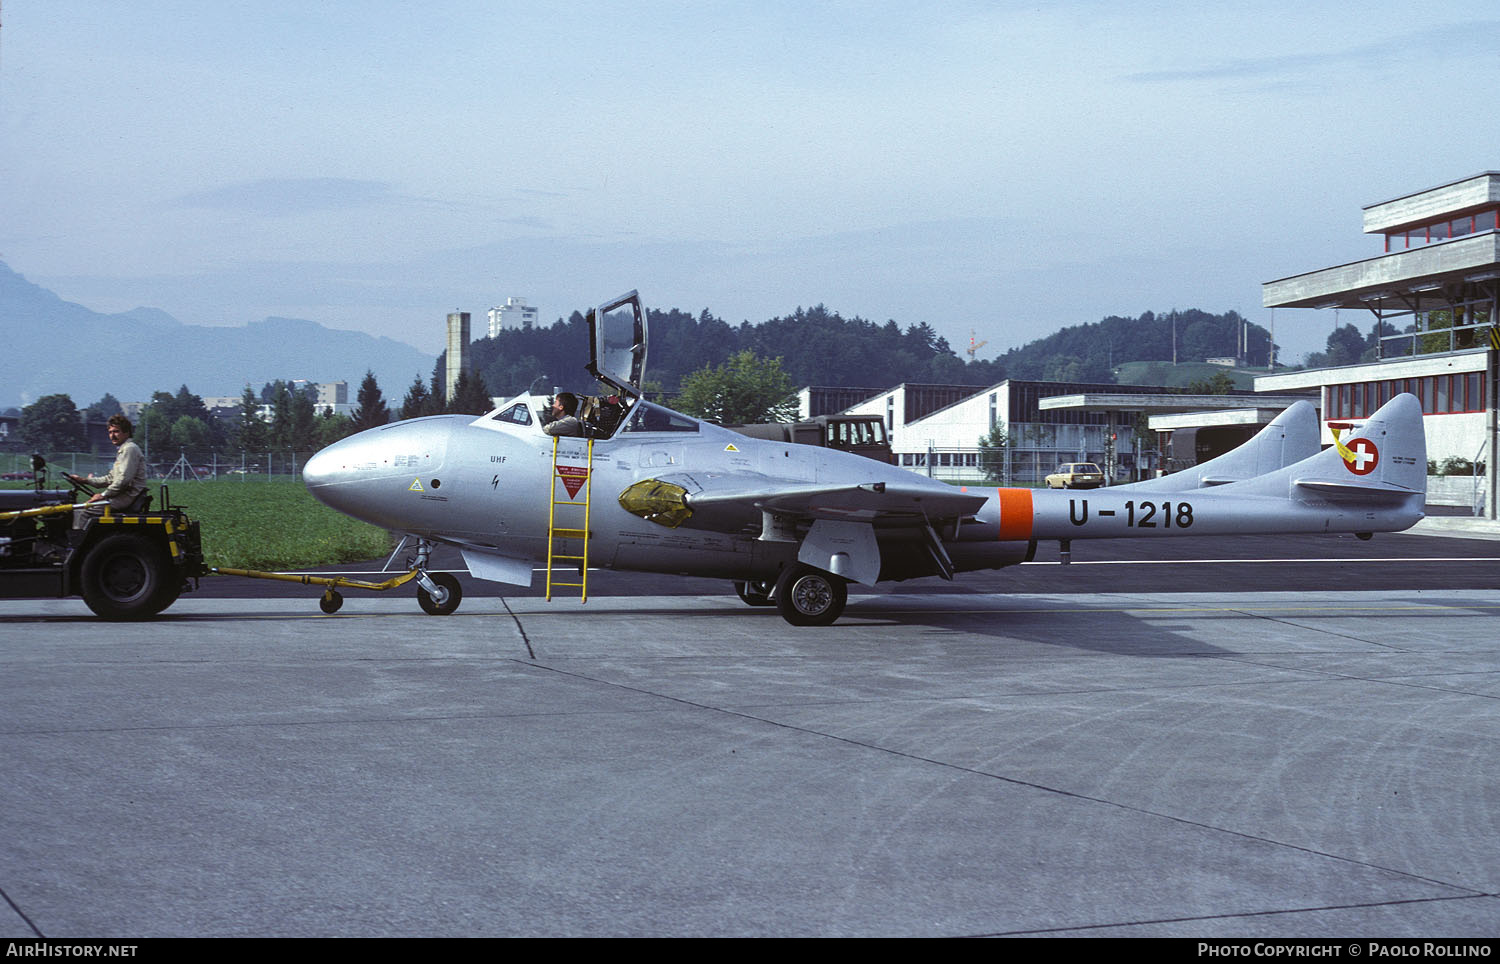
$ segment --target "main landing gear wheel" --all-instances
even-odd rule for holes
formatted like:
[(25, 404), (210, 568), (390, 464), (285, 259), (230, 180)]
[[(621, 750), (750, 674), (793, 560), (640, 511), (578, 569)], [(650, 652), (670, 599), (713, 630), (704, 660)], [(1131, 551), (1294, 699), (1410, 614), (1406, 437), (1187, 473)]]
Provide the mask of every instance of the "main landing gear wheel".
[(156, 614), (171, 601), (165, 597), (172, 591), (166, 585), (168, 563), (160, 547), (142, 536), (127, 533), (109, 535), (88, 552), (81, 569), (81, 593), (88, 607), (100, 617), (109, 620), (128, 620), (145, 618)]
[(740, 598), (748, 605), (755, 607), (767, 607), (774, 606), (775, 602), (770, 598), (775, 583), (768, 580), (757, 580), (753, 581), (735, 581), (733, 585)]
[(325, 595), (321, 597), (319, 602), (320, 608), (325, 614), (333, 614), (340, 610), (343, 604), (343, 598), (341, 594), (335, 590), (330, 589)]
[(422, 587), (418, 586), (417, 597), (421, 607), (428, 615), (449, 615), (457, 609), (462, 597), (462, 590), (456, 577), (449, 573), (439, 572), (427, 574), (430, 578), (443, 593), (440, 601)]
[(778, 581), (775, 602), (780, 613), (791, 625), (806, 626), (824, 626), (832, 624), (843, 612), (847, 599), (847, 586), (844, 580), (829, 573), (798, 563), (785, 570)]

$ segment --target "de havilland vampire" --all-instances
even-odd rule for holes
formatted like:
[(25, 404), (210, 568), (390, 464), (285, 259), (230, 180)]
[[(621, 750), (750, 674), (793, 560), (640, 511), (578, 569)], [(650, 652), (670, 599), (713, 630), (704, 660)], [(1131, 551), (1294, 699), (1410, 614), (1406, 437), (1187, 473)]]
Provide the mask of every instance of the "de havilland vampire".
[(426, 573), (427, 552), (437, 543), (457, 546), (474, 577), (529, 586), (537, 565), (561, 566), (548, 550), (564, 544), (574, 566), (725, 578), (750, 605), (774, 605), (794, 625), (826, 625), (837, 619), (846, 604), (846, 586), (1009, 566), (1032, 559), (1039, 540), (1138, 537), (1170, 538), (1290, 533), (1369, 533), (1404, 530), (1422, 519), (1427, 478), (1421, 406), (1412, 395), (1399, 395), (1359, 424), (1345, 426), (1334, 447), (1319, 452), (1317, 417), (1308, 403), (1295, 404), (1247, 444), (1188, 473), (1086, 492), (954, 486), (840, 450), (754, 439), (643, 400), (638, 389), (646, 360), (647, 316), (635, 291), (590, 311), (591, 372), (619, 402), (585, 399), (580, 410), (588, 437), (557, 438), (543, 431), (544, 396), (518, 395), (483, 417), (448, 415), (402, 421), (360, 433), (322, 450), (305, 465), (306, 485), (317, 499), (342, 512), (415, 539), (423, 609), (448, 613), (458, 604), (458, 582), (445, 573)]

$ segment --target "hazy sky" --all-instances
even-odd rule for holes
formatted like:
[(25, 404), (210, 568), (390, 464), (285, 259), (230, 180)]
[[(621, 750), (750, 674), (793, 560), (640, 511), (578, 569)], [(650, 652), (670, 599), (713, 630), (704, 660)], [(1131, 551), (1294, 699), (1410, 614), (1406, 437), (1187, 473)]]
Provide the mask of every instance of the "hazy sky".
[[(1500, 123), (1492, 82), (1500, 53), (1500, 12), (1493, 2), (1371, 2), (609, 3), (4, 0), (0, 41), (0, 259), (32, 280), (101, 312), (154, 305), (189, 323), (238, 325), (276, 314), (397, 337), (435, 354), (448, 310), (471, 310), (479, 330), (487, 308), (519, 295), (551, 319), (636, 287), (649, 304), (756, 322), (820, 302), (846, 315), (933, 325), (961, 350), (976, 329), (984, 358), (1069, 324), (1181, 307), (1237, 311), (1266, 326), (1260, 283), (1378, 254), (1380, 239), (1362, 235), (1361, 206), (1500, 167)], [(1323, 346), (1333, 312), (1276, 312), (1277, 339), (1292, 357)]]

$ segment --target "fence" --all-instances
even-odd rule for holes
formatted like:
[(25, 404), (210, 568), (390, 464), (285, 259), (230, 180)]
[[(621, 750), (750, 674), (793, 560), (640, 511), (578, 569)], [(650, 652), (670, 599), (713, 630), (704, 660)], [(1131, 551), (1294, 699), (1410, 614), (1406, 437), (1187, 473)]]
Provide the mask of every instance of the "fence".
[[(1106, 453), (1090, 451), (1084, 458), (1074, 451), (1045, 448), (1010, 448), (987, 452), (976, 447), (966, 448), (929, 446), (925, 451), (896, 453), (897, 465), (931, 478), (952, 482), (998, 481), (1001, 485), (1041, 486), (1047, 475), (1054, 473), (1061, 464), (1080, 461), (1092, 461), (1101, 466), (1106, 465)], [(1116, 453), (1116, 483), (1133, 480), (1137, 462), (1134, 452)], [(1142, 453), (1140, 462), (1143, 471), (1150, 472), (1157, 461), (1156, 452)]]
[[(300, 481), (301, 468), (314, 452), (285, 450), (277, 451), (226, 453), (219, 452), (167, 451), (157, 449), (146, 452), (147, 475), (150, 480), (191, 482), (224, 479), (240, 481)], [(101, 476), (107, 474), (114, 461), (114, 453), (65, 453), (42, 453), (48, 462), (49, 485), (63, 485), (62, 473)], [(0, 452), (0, 481), (32, 481), (30, 453)]]

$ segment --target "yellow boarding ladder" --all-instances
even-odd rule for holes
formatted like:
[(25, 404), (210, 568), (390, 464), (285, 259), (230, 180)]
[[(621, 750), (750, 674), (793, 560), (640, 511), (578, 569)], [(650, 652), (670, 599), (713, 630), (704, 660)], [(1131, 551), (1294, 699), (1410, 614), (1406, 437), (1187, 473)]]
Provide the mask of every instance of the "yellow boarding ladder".
[[(560, 437), (554, 437), (553, 460), (550, 495), (546, 599), (551, 600), (554, 586), (581, 588), (581, 602), (587, 601), (587, 584), (593, 439), (587, 439), (587, 460), (585, 466), (558, 463)], [(584, 525), (580, 528), (558, 526), (557, 519), (559, 507), (582, 508)], [(577, 563), (580, 582), (562, 581), (555, 578), (554, 571), (561, 563), (567, 575), (568, 563)], [(574, 540), (582, 543), (578, 554), (559, 553), (559, 541)], [(558, 498), (559, 482), (563, 484), (563, 499)], [(582, 501), (576, 499), (581, 487)]]

